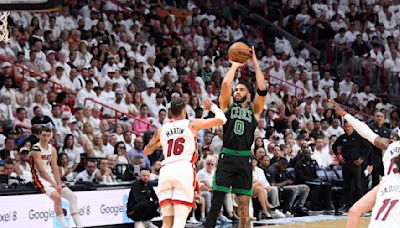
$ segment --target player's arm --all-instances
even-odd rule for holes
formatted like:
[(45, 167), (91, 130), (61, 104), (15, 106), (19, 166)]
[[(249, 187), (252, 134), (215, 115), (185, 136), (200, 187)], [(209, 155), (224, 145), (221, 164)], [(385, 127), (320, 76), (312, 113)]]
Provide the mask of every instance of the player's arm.
[(366, 139), (374, 145), (382, 150), (382, 152), (387, 149), (389, 145), (391, 142), (391, 140), (386, 138), (381, 137), (372, 131), (369, 127), (369, 126), (362, 122), (357, 119), (350, 114), (347, 113), (338, 103), (334, 102), (334, 108), (336, 113), (341, 116), (356, 130), (359, 135)]
[(256, 115), (257, 120), (258, 119), (264, 108), (266, 96), (267, 94), (267, 89), (263, 72), (261, 70), (259, 65), (254, 47), (252, 47), (252, 61), (253, 63), (256, 76), (257, 90), (257, 92), (255, 96), (254, 105), (253, 109)]
[(375, 204), (377, 194), (379, 186), (381, 186), (382, 183), (381, 183), (366, 194), (351, 207), (348, 213), (348, 217), (347, 221), (346, 228), (350, 228), (359, 227), (359, 223), (360, 217), (363, 213), (373, 210), (372, 209)]
[(215, 114), (215, 118), (203, 119), (195, 119), (190, 122), (190, 124), (191, 128), (195, 131), (201, 129), (207, 129), (223, 125), (227, 120), (225, 115), (222, 111), (222, 110), (218, 108), (218, 106), (209, 100), (208, 99), (204, 99), (203, 103), (202, 103), (206, 110), (213, 112)]
[(39, 172), (41, 177), (45, 180), (52, 184), (54, 186), (56, 186), (58, 184), (54, 182), (46, 171), (43, 165), (41, 157), (41, 152), (39, 148), (35, 146), (33, 146), (31, 151), (31, 155), (29, 156), (32, 156), (33, 160), (35, 166)]
[(233, 61), (231, 67), (224, 77), (221, 86), (221, 92), (219, 98), (219, 104), (220, 108), (224, 111), (228, 108), (231, 102), (232, 87), (232, 83), (235, 77), (235, 74), (238, 68), (243, 66), (245, 64), (238, 63)]
[(156, 149), (160, 147), (160, 129), (158, 129), (155, 133), (153, 137), (150, 141), (146, 146), (144, 149), (144, 154), (147, 155), (151, 155)]
[(51, 166), (54, 177), (57, 184), (60, 184), (61, 183), (61, 179), (57, 163), (57, 156), (58, 158), (56, 150), (53, 146), (52, 148), (52, 153)]

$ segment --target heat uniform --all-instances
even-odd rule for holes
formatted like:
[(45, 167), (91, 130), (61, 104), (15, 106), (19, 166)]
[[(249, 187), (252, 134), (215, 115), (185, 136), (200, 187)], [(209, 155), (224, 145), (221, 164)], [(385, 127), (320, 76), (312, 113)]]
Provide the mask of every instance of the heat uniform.
[(396, 228), (400, 227), (400, 197), (400, 175), (391, 175), (385, 176), (382, 180), (383, 184), (379, 187), (376, 200), (372, 212), (369, 228)]
[[(51, 194), (57, 190), (52, 185), (52, 184), (46, 180), (41, 176), (39, 171), (34, 161), (32, 155), (30, 158), (30, 162), (32, 177), (35, 184), (40, 190), (43, 193), (50, 197)], [(48, 144), (47, 148), (46, 149), (41, 146), (40, 143), (37, 143), (32, 146), (32, 153), (41, 153), (41, 160), (44, 167), (44, 169), (54, 182), (55, 180), (54, 175), (53, 175), (51, 166), (52, 154), (52, 148), (53, 148), (51, 144)]]
[(400, 153), (400, 141), (395, 141), (390, 144), (384, 153), (382, 159), (384, 167), (384, 173), (385, 177), (387, 175), (395, 174), (399, 173), (399, 169), (400, 167), (397, 167), (396, 162), (396, 160), (398, 156)]
[(189, 126), (190, 121), (186, 119), (167, 123), (163, 125), (160, 134), (160, 141), (165, 159), (162, 162), (162, 168), (160, 169), (159, 182), (156, 192), (160, 202), (160, 207), (168, 203), (176, 204), (180, 204), (192, 207), (195, 207), (194, 194), (196, 180), (193, 166), (197, 159), (197, 141)]

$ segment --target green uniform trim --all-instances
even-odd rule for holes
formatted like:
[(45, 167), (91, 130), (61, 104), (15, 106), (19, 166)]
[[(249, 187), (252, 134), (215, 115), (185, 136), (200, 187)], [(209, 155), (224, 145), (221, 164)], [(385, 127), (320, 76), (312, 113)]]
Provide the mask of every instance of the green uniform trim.
[(236, 188), (232, 188), (232, 193), (237, 193), (235, 194), (243, 195), (252, 196), (253, 192), (253, 187), (249, 190)]
[(216, 184), (215, 178), (213, 178), (213, 187), (212, 185), (213, 190), (218, 191), (224, 192), (228, 193), (230, 190), (230, 188), (224, 186), (220, 186)]
[(251, 155), (251, 150), (234, 150), (223, 147), (221, 153), (230, 154), (230, 155), (245, 156), (251, 156), (252, 154)]

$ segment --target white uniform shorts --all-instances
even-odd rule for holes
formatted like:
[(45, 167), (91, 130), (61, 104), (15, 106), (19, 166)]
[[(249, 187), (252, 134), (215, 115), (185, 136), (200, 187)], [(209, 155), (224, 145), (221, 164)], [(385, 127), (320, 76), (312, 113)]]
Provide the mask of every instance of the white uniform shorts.
[[(50, 197), (52, 193), (57, 191), (55, 187), (49, 182), (45, 180), (39, 176), (37, 176), (33, 178), (35, 184), (39, 189), (41, 192), (46, 194), (46, 196)], [(63, 189), (65, 186), (63, 183), (62, 185)]]
[(196, 181), (195, 178), (195, 172), (193, 168), (191, 163), (184, 161), (186, 162), (174, 162), (166, 165), (161, 168), (158, 182), (158, 186), (155, 190), (160, 202), (160, 206), (167, 204), (180, 204), (188, 206), (193, 207), (195, 206), (194, 195)]

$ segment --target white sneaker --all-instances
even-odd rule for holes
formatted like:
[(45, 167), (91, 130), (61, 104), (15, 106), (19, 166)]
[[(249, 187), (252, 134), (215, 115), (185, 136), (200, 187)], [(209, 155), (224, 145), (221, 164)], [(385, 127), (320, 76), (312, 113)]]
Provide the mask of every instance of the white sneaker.
[(188, 222), (192, 224), (199, 224), (200, 222), (196, 220), (196, 218), (195, 217), (191, 217)]
[(144, 222), (139, 221), (135, 221), (134, 226), (134, 228), (145, 228), (145, 227), (143, 223)]
[(291, 212), (287, 211), (285, 214), (286, 217), (294, 217), (294, 216)]
[(285, 214), (284, 214), (280, 211), (277, 209), (273, 209), (275, 210), (271, 210), (270, 213), (273, 219), (274, 218), (284, 218), (286, 217)]

